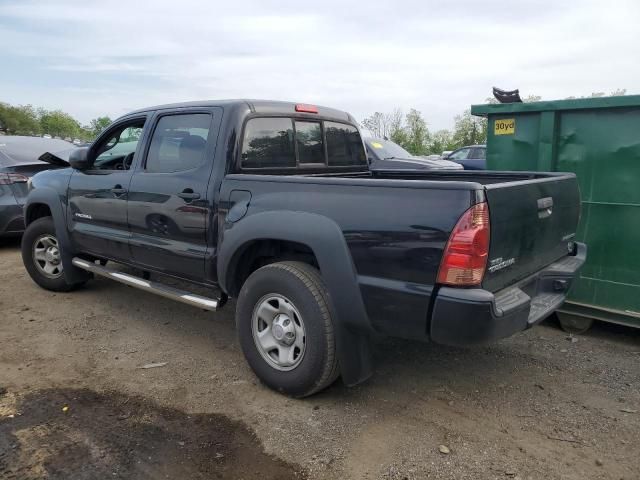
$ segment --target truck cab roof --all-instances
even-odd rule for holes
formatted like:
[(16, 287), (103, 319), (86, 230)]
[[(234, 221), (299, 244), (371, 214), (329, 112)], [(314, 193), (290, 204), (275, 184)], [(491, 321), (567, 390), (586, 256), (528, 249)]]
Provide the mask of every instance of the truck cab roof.
[[(320, 117), (333, 119), (347, 122), (356, 123), (356, 120), (349, 113), (332, 108), (305, 103), (299, 103), (271, 100), (249, 99), (223, 99), (219, 100), (210, 100), (183, 102), (159, 105), (136, 110), (127, 114), (127, 116), (160, 110), (183, 108), (212, 107), (229, 107), (246, 106), (254, 113), (270, 115), (289, 115), (294, 113), (316, 115)], [(312, 113), (295, 109), (300, 106), (312, 107), (316, 109), (316, 113)]]

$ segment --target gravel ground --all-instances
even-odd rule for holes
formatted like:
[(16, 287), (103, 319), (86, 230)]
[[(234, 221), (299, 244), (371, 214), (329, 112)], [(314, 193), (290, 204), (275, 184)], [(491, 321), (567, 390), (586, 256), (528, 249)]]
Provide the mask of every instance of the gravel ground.
[[(246, 365), (234, 336), (233, 302), (218, 313), (207, 313), (99, 278), (75, 293), (57, 294), (38, 289), (23, 270), (17, 241), (5, 241), (0, 251), (0, 478), (107, 478), (166, 478), (469, 479), (640, 479), (640, 330), (599, 324), (584, 336), (570, 337), (551, 322), (491, 346), (466, 350), (392, 339), (378, 341), (375, 351), (376, 373), (367, 383), (350, 389), (339, 383), (312, 398), (297, 401), (275, 394), (260, 384)], [(155, 362), (167, 362), (164, 366), (144, 370), (138, 367)]]

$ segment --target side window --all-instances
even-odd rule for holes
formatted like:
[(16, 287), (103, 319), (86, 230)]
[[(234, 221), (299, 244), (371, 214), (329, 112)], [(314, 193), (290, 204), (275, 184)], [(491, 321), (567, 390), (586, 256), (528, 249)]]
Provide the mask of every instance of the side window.
[(210, 114), (177, 114), (175, 115), (167, 115), (160, 118), (153, 133), (145, 167), (146, 171), (152, 173), (168, 173), (189, 170), (200, 166), (204, 161), (211, 119)]
[(328, 156), (328, 166), (353, 166), (366, 165), (366, 155), (360, 134), (354, 126), (333, 122), (324, 122)]
[(296, 166), (296, 161), (293, 137), (293, 124), (291, 118), (252, 118), (246, 124), (241, 156), (243, 168), (283, 168)]
[(449, 158), (449, 159), (454, 160), (462, 160), (467, 159), (470, 149), (468, 148), (463, 148), (452, 154)]
[(474, 148), (472, 152), (471, 158), (475, 159), (484, 160), (486, 157), (486, 149), (482, 148)]
[(144, 120), (138, 120), (134, 122), (126, 124), (114, 131), (105, 139), (101, 141), (94, 148), (96, 155), (92, 168), (98, 170), (128, 170), (131, 166), (132, 161), (144, 128)]
[(298, 152), (298, 160), (300, 164), (325, 164), (324, 144), (322, 136), (321, 124), (317, 122), (301, 121), (295, 120), (295, 135)]

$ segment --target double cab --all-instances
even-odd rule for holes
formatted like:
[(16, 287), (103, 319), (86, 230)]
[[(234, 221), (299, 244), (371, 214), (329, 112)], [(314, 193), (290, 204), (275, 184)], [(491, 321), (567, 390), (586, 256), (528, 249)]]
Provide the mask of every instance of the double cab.
[(370, 171), (361, 134), (353, 117), (343, 111), (311, 105), (269, 101), (230, 100), (185, 103), (145, 108), (119, 118), (88, 147), (75, 149), (68, 158), (69, 167), (40, 173), (32, 178), (24, 212), (26, 229), (22, 242), (23, 263), (34, 281), (47, 290), (70, 291), (98, 275), (206, 310), (220, 309), (229, 297), (234, 298), (238, 339), (250, 367), (265, 385), (292, 396), (301, 397), (320, 391), (340, 376), (348, 386), (362, 382), (372, 374), (371, 338), (378, 334), (456, 345), (476, 345), (497, 340), (534, 326), (560, 306), (585, 259), (586, 247), (574, 241), (580, 206), (576, 176), (564, 173), (451, 171)]

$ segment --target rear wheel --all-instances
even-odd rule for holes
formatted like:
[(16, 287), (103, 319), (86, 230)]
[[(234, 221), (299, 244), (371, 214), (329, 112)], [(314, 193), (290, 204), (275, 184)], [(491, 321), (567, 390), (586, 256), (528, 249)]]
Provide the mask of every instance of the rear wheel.
[(557, 312), (557, 316), (561, 327), (565, 332), (572, 334), (580, 334), (584, 333), (590, 329), (593, 324), (594, 320), (590, 318), (566, 313)]
[(317, 269), (301, 262), (282, 262), (268, 265), (257, 270), (248, 278), (242, 288), (237, 301), (236, 319), (240, 344), (247, 361), (260, 380), (271, 388), (294, 397), (304, 397), (320, 391), (334, 382), (338, 375), (338, 364), (335, 349), (335, 338), (327, 290)]
[(61, 259), (61, 249), (56, 235), (53, 221), (51, 217), (42, 217), (29, 224), (24, 233), (21, 246), (23, 262), (27, 271), (33, 280), (44, 289), (55, 291), (70, 291), (81, 284), (69, 284), (64, 277), (63, 266)]

